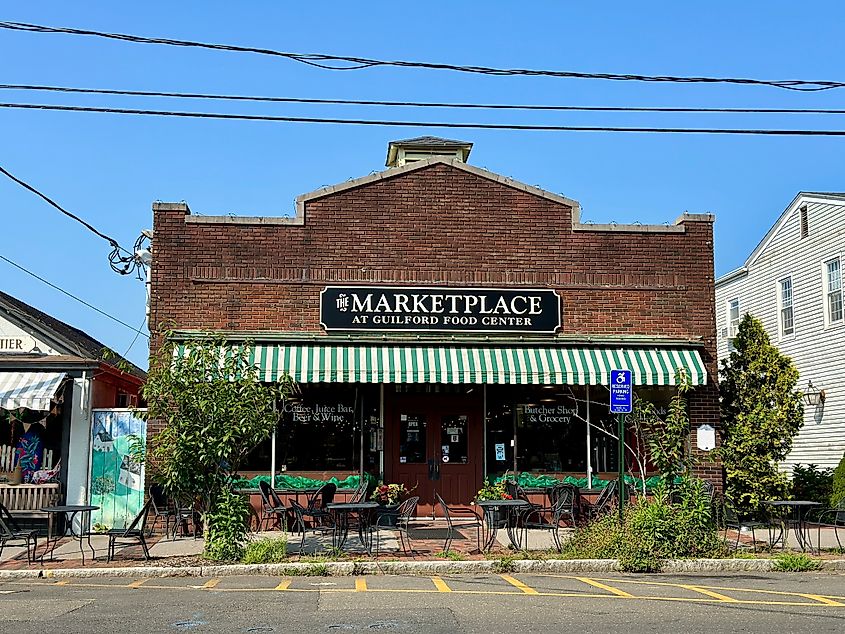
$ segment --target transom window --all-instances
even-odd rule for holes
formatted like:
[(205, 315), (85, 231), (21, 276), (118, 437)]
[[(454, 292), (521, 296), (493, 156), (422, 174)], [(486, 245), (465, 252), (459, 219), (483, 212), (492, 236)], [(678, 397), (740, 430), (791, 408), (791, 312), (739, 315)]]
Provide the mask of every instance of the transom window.
[(825, 263), (826, 275), (826, 289), (828, 322), (832, 323), (843, 321), (843, 302), (841, 272), (841, 265), (839, 257)]
[(793, 294), (792, 283), (791, 277), (783, 278), (779, 283), (780, 322), (782, 336), (794, 334)]

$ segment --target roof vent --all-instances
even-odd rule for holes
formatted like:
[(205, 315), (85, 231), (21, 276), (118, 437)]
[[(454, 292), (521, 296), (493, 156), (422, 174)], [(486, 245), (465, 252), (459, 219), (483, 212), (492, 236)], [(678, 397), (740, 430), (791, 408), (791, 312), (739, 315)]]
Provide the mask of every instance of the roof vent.
[(466, 162), (474, 144), (468, 142), (429, 136), (389, 142), (386, 166), (391, 167), (399, 167), (409, 163), (433, 157), (456, 159), (462, 162)]

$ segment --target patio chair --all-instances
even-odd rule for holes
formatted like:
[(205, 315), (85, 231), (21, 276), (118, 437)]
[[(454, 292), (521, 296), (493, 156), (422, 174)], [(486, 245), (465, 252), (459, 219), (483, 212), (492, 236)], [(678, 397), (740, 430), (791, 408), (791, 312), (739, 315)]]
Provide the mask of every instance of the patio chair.
[[(378, 518), (375, 527), (377, 531), (383, 527), (388, 527), (395, 530), (399, 533), (400, 543), (404, 554), (410, 554), (414, 552), (411, 546), (411, 541), (409, 531), (409, 525), (411, 520), (415, 514), (419, 500), (419, 496), (414, 496), (407, 499), (398, 507), (395, 519), (395, 523), (387, 524), (387, 522), (391, 522), (393, 518), (388, 515), (383, 515)], [(376, 556), (378, 556), (380, 547), (380, 539), (378, 539), (376, 546)], [(382, 520), (386, 521), (382, 525)]]
[(349, 500), (350, 503), (357, 503), (366, 501), (371, 489), (370, 479), (364, 476), (357, 487)]
[(114, 559), (115, 547), (119, 541), (124, 542), (140, 543), (146, 561), (150, 559), (149, 550), (144, 535), (146, 529), (146, 525), (152, 502), (151, 498), (144, 505), (141, 510), (128, 527), (124, 529), (111, 529), (106, 533), (109, 538), (107, 556), (107, 561), (110, 562)]
[(271, 523), (274, 518), (279, 526), (286, 526), (287, 510), (276, 492), (267, 481), (259, 481), (259, 490), (262, 501), (262, 515), (259, 520), (258, 525), (260, 531), (266, 524), (268, 531)]
[(821, 552), (821, 532), (822, 528), (832, 528), (840, 551), (843, 547), (839, 534), (839, 528), (845, 530), (845, 498), (841, 498), (836, 506), (819, 510), (813, 513), (807, 521), (817, 524), (817, 549)]
[(592, 504), (582, 498), (581, 503), (584, 517), (588, 522), (611, 511), (617, 502), (618, 494), (618, 480), (611, 480), (604, 488), (599, 495), (595, 503)]
[(306, 521), (309, 517), (314, 520), (310, 528), (315, 534), (319, 534), (332, 533), (335, 529), (335, 524), (333, 516), (327, 511), (316, 516), (310, 513), (308, 508), (304, 507), (292, 499), (290, 502), (295, 518), (295, 522), (301, 535), (301, 539), (299, 551), (300, 556), (305, 554), (304, 549), (308, 526)]
[(724, 519), (724, 538), (727, 543), (727, 530), (735, 530), (737, 534), (736, 540), (733, 547), (734, 552), (739, 549), (741, 533), (751, 531), (753, 552), (757, 554), (756, 537), (756, 532), (759, 528), (767, 530), (769, 544), (772, 545), (778, 540), (773, 540), (773, 525), (771, 521), (764, 521), (740, 518), (737, 512), (730, 502), (725, 500), (722, 506), (723, 510), (722, 514)]
[(35, 555), (37, 548), (37, 531), (21, 529), (17, 522), (5, 506), (0, 502), (0, 557), (2, 554), (3, 550), (9, 542), (18, 541), (27, 548), (27, 561), (30, 566), (35, 560)]
[(177, 531), (181, 532), (181, 536), (186, 537), (188, 530), (188, 524), (190, 521), (191, 527), (192, 538), (196, 540), (201, 531), (201, 525), (200, 514), (195, 508), (195, 504), (194, 500), (180, 500), (178, 499), (174, 501), (175, 516), (174, 519), (175, 523), (174, 527), (173, 538), (176, 538)]
[(331, 521), (332, 515), (325, 507), (333, 501), (338, 487), (333, 483), (326, 483), (315, 492), (308, 501), (307, 507), (304, 508), (303, 519), (311, 518), (314, 523), (319, 523), (327, 519)]
[(148, 530), (148, 537), (153, 534), (156, 525), (161, 519), (165, 525), (165, 537), (170, 537), (170, 528), (171, 518), (174, 522), (174, 533), (176, 529), (175, 523), (177, 512), (162, 486), (157, 484), (151, 484), (148, 491), (151, 502), (151, 507), (150, 512), (153, 517)]
[(456, 529), (465, 528), (475, 528), (476, 532), (476, 541), (479, 552), (481, 549), (481, 539), (482, 519), (474, 510), (463, 507), (449, 507), (439, 494), (435, 491), (435, 500), (437, 505), (441, 508), (444, 518), (447, 523), (447, 537), (443, 549), (443, 553), (448, 553), (452, 543)]

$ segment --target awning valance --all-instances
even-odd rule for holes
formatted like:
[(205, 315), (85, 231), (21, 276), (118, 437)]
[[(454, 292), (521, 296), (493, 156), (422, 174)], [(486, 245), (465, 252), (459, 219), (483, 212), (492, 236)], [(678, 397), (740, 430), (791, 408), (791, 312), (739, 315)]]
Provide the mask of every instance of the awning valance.
[(52, 401), (65, 375), (64, 373), (48, 372), (0, 372), (0, 408), (9, 410), (21, 408), (43, 411), (50, 410)]
[(389, 383), (599, 385), (608, 385), (610, 369), (631, 369), (635, 385), (675, 385), (678, 372), (684, 368), (693, 386), (707, 384), (707, 372), (699, 352), (692, 348), (648, 347), (612, 347), (468, 345), (435, 345), (300, 343), (257, 343), (250, 351), (251, 358), (260, 369), (263, 380), (272, 381), (286, 373), (299, 383)]

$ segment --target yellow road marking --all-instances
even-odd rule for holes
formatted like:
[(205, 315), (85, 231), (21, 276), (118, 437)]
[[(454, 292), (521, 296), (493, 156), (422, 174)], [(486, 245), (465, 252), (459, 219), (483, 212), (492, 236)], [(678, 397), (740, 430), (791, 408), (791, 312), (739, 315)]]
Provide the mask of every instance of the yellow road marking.
[(288, 590), (288, 589), (292, 582), (292, 579), (284, 579), (280, 581), (280, 583), (273, 589), (276, 590)]
[(127, 585), (126, 587), (130, 589), (134, 589), (139, 588), (147, 582), (149, 581), (149, 577), (144, 579), (140, 579), (133, 582)]
[(439, 592), (452, 592), (452, 590), (441, 577), (437, 576), (433, 576), (431, 579), (433, 583)]
[(584, 577), (573, 577), (577, 580), (587, 584), (607, 591), (620, 597), (629, 598), (634, 598), (634, 595), (617, 588), (605, 584), (599, 581)]
[(802, 593), (798, 595), (809, 599), (817, 601), (824, 605), (839, 607), (845, 607), (845, 604), (828, 598), (820, 595), (810, 594), (804, 594)]
[(214, 588), (220, 583), (221, 579), (219, 578), (214, 578), (207, 581), (204, 585), (203, 583), (202, 589), (210, 589)]
[(361, 577), (357, 577), (355, 580), (355, 592), (363, 592), (367, 591), (367, 583), (365, 578)]
[(64, 586), (70, 584), (70, 580), (60, 580), (55, 583), (55, 585), (60, 586)]
[(700, 593), (723, 602), (737, 603), (739, 600), (698, 586), (682, 584), (679, 587)]
[(537, 595), (539, 594), (537, 590), (533, 589), (517, 579), (509, 575), (501, 574), (500, 577), (526, 594)]

